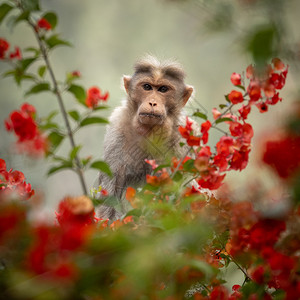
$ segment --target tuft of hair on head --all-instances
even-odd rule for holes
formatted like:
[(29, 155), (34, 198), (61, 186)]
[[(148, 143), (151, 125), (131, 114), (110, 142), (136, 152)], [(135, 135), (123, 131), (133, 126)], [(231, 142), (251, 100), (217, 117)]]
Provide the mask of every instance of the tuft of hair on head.
[(180, 63), (173, 59), (163, 60), (162, 61), (158, 60), (155, 56), (148, 54), (137, 61), (135, 65), (134, 64), (135, 75), (142, 73), (151, 73), (157, 70), (159, 70), (165, 75), (177, 80), (182, 81), (183, 81), (185, 77), (185, 73)]

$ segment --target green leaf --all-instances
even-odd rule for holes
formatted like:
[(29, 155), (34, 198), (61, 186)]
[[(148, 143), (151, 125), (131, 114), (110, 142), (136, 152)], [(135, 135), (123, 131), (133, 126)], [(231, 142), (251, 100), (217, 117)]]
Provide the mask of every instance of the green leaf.
[(234, 87), (237, 87), (243, 90), (244, 91), (245, 91), (245, 87), (241, 85), (237, 85)]
[(32, 47), (27, 47), (29, 48), (25, 48), (24, 51), (27, 52), (33, 52), (36, 58), (37, 57), (38, 57), (40, 53), (40, 50), (36, 48)]
[(199, 112), (195, 112), (194, 114), (193, 112), (193, 116), (199, 117), (205, 120), (207, 120), (207, 116), (203, 113)]
[(35, 61), (36, 61), (37, 57), (32, 57), (34, 58), (30, 58), (22, 59), (20, 62), (21, 67), (22, 71), (26, 71), (29, 66)]
[(190, 170), (194, 169), (194, 160), (192, 159), (190, 159), (186, 161), (183, 165), (183, 169), (186, 171), (192, 171)]
[(78, 121), (80, 120), (80, 113), (79, 115), (78, 111), (74, 110), (70, 111), (68, 113), (73, 120)]
[(54, 111), (50, 112), (50, 113), (46, 119), (49, 123), (57, 114), (58, 116), (58, 111)]
[(109, 106), (103, 105), (99, 106), (98, 106), (94, 108), (93, 107), (93, 111), (104, 110), (105, 109), (109, 109)]
[(55, 131), (51, 132), (48, 136), (48, 139), (50, 142), (52, 146), (52, 148), (53, 150), (57, 148), (61, 143), (63, 140), (65, 136), (62, 134)]
[(29, 90), (24, 94), (27, 96), (31, 94), (35, 94), (45, 91), (50, 91), (50, 87), (49, 83), (45, 82), (46, 83), (41, 83), (37, 84), (30, 88), (30, 90)]
[(229, 99), (228, 95), (225, 95), (225, 98), (227, 102), (231, 103), (231, 101)]
[(99, 117), (88, 117), (84, 119), (80, 122), (80, 127), (86, 126), (88, 125), (100, 123), (101, 124), (107, 124), (109, 123), (107, 119)]
[(40, 66), (38, 70), (38, 73), (41, 78), (43, 78), (47, 69), (48, 68), (44, 65), (45, 66)]
[(183, 177), (182, 173), (178, 171), (177, 171), (174, 176), (173, 179), (175, 181), (180, 181)]
[(15, 18), (12, 24), (14, 26), (18, 24), (20, 22), (26, 20), (24, 21), (28, 20), (30, 13), (27, 9), (26, 11), (22, 12), (20, 15)]
[(59, 38), (57, 34), (56, 34), (54, 35), (53, 35), (47, 39), (45, 41), (49, 48), (51, 49), (57, 46), (72, 46), (70, 42), (60, 39)]
[(0, 7), (0, 25), (1, 23), (9, 12), (13, 9), (13, 6), (10, 5), (6, 3), (3, 3)]
[(39, 128), (44, 129), (42, 130), (55, 129), (59, 129), (59, 127), (56, 123), (48, 122), (48, 123), (40, 125), (39, 124)]
[(85, 102), (86, 98), (86, 93), (85, 89), (81, 86), (73, 84), (68, 88), (68, 91), (73, 94), (80, 104), (84, 104), (82, 105), (86, 106)]
[(91, 156), (88, 157), (81, 160), (82, 165), (85, 166), (89, 163), (92, 158)]
[(223, 123), (221, 122), (232, 121), (230, 122), (235, 121), (233, 119), (229, 118), (225, 117), (227, 118), (220, 118), (215, 121), (216, 124)]
[(248, 38), (247, 45), (247, 50), (251, 53), (256, 64), (261, 68), (271, 57), (276, 57), (276, 53), (275, 44), (278, 32), (277, 33), (277, 28), (273, 25), (267, 25), (258, 27), (252, 32)]
[(22, 7), (23, 5), (24, 10), (33, 11), (39, 11), (40, 9), (39, 4), (39, 0), (22, 0), (21, 3)]
[(221, 104), (218, 106), (222, 109), (228, 107), (226, 104)]
[(90, 166), (92, 168), (97, 169), (105, 173), (109, 176), (111, 177), (113, 175), (108, 164), (106, 162), (102, 161), (97, 161), (93, 162)]
[(42, 18), (46, 19), (51, 25), (52, 29), (56, 29), (55, 28), (57, 24), (57, 18), (56, 14), (52, 12), (47, 12), (49, 13), (44, 14)]
[(82, 147), (81, 145), (77, 145), (79, 146), (74, 147), (71, 151), (69, 156), (71, 161), (73, 161), (79, 151)]
[(55, 166), (49, 169), (47, 173), (48, 176), (53, 174), (61, 170), (66, 169), (72, 169), (72, 163), (70, 162), (66, 162), (68, 161), (65, 162), (62, 164), (58, 166)]

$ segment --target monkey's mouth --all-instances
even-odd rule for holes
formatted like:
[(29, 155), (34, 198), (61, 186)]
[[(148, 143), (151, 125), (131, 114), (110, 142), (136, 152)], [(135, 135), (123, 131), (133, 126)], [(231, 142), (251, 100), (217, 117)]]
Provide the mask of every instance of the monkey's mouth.
[(162, 115), (153, 113), (140, 113), (139, 115), (140, 117), (144, 117), (153, 118), (162, 119)]
[(164, 120), (163, 115), (151, 112), (147, 113), (146, 113), (142, 112), (144, 113), (139, 113), (139, 121), (141, 124), (153, 126), (154, 125), (162, 124)]

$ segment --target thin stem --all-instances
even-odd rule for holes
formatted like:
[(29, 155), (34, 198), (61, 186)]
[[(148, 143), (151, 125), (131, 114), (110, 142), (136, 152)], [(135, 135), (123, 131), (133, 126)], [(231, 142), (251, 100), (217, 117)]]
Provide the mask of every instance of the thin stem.
[(236, 261), (230, 254), (229, 256), (231, 260), (243, 273), (245, 277), (245, 282), (249, 280), (251, 280), (251, 279), (247, 273)]
[(188, 149), (179, 162), (172, 175), (171, 178), (173, 178), (181, 165), (183, 161), (188, 154), (192, 149), (194, 147), (192, 147), (188, 148)]
[[(65, 124), (67, 130), (67, 134), (72, 148), (74, 149), (76, 146), (74, 139), (74, 138), (70, 124), (61, 94), (60, 90), (59, 90), (57, 81), (52, 67), (49, 60), (46, 49), (39, 34), (36, 29), (34, 24), (29, 20), (28, 22), (32, 28), (38, 43), (44, 60), (48, 70), (54, 88), (54, 92), (57, 98), (59, 105)], [(87, 187), (85, 181), (83, 174), (83, 168), (79, 158), (76, 154), (74, 159), (76, 167), (75, 170), (79, 177), (79, 178), (84, 194), (87, 195), (88, 193)]]

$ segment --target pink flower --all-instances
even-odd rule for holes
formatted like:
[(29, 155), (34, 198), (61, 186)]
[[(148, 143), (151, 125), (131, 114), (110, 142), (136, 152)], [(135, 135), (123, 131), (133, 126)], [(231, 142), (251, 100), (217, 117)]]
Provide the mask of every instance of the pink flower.
[(234, 72), (234, 74), (233, 72), (230, 79), (233, 84), (233, 85), (238, 86), (236, 85), (241, 85), (241, 75), (237, 73)]

